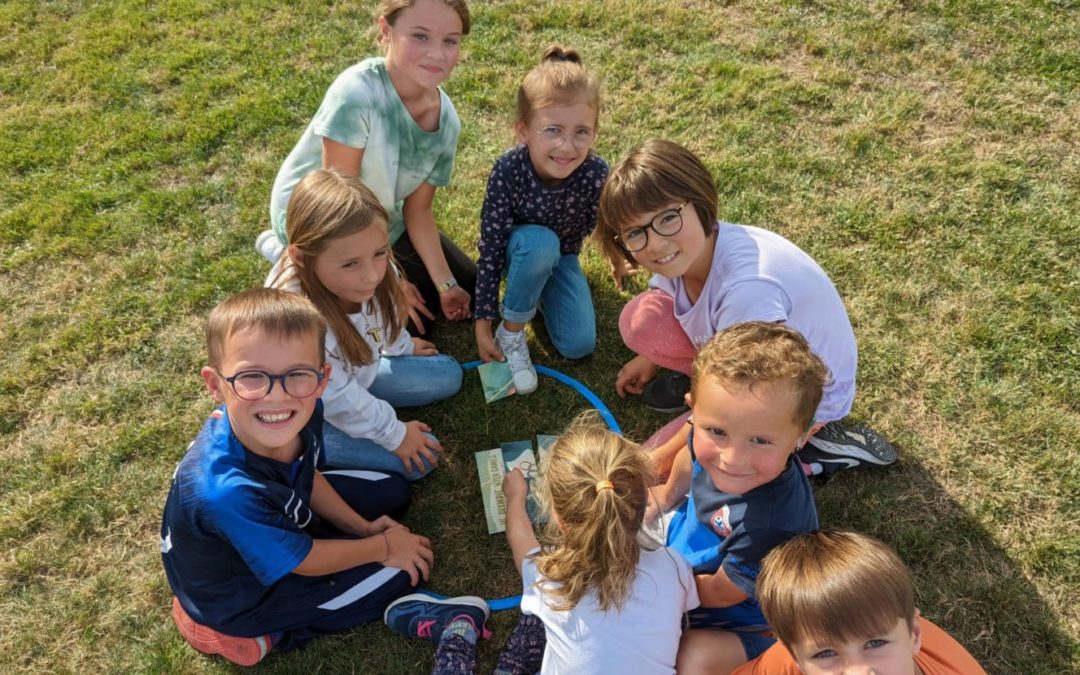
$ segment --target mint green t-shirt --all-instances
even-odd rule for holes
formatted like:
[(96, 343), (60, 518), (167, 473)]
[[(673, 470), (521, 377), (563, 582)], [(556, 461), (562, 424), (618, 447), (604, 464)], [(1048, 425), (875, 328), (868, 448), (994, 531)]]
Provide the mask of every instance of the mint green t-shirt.
[(438, 130), (430, 133), (421, 129), (406, 109), (391, 82), (384, 57), (366, 59), (342, 72), (329, 88), (315, 116), (277, 174), (273, 187), (270, 207), (271, 223), (279, 241), (286, 243), (286, 212), (289, 199), (297, 183), (309, 172), (322, 167), (322, 137), (348, 146), (364, 150), (360, 179), (373, 191), (390, 215), (389, 234), (391, 243), (395, 243), (404, 231), (402, 212), (403, 201), (425, 182), (437, 187), (446, 186), (450, 181), (460, 128), (460, 120), (448, 96), (440, 89), (440, 117)]

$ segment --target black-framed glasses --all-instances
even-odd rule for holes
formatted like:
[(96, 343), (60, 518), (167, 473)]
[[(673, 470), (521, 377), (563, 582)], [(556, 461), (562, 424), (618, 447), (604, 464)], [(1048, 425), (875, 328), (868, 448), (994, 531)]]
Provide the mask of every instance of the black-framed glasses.
[(654, 217), (650, 223), (628, 229), (613, 237), (632, 253), (640, 251), (645, 248), (648, 242), (648, 230), (652, 229), (657, 235), (668, 237), (676, 235), (681, 231), (683, 224), (681, 213), (688, 203), (684, 202), (677, 207), (663, 211)]
[(244, 400), (251, 401), (260, 400), (271, 393), (275, 381), (279, 381), (285, 393), (294, 398), (301, 399), (311, 396), (325, 377), (325, 373), (309, 368), (296, 368), (281, 374), (273, 374), (260, 370), (242, 370), (229, 377), (218, 373), (230, 385), (237, 396)]
[(574, 146), (580, 149), (584, 149), (590, 147), (598, 136), (595, 130), (583, 127), (577, 129), (572, 131), (563, 129), (562, 127), (552, 125), (534, 131), (535, 134), (541, 138), (541, 140), (555, 147), (560, 147), (569, 139)]

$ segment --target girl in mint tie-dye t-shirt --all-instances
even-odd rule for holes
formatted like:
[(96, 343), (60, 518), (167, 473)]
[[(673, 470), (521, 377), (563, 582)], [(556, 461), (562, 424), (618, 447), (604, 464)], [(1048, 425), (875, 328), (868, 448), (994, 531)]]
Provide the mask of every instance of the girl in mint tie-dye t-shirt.
[(475, 264), (438, 229), (431, 207), (436, 188), (449, 185), (461, 123), (449, 97), (439, 87), (458, 62), (461, 40), (470, 30), (470, 16), (465, 0), (384, 0), (379, 8), (378, 35), (386, 56), (366, 59), (342, 72), (330, 86), (316, 114), (279, 171), (273, 186), (270, 208), (272, 229), (262, 234), (255, 245), (264, 256), (276, 261), (286, 241), (286, 208), (294, 187), (307, 173), (320, 168), (334, 168), (359, 177), (373, 191), (390, 216), (389, 237), (409, 284), (412, 322), (418, 332), (427, 332), (436, 311), (455, 321), (471, 317), (470, 305), (476, 278)]

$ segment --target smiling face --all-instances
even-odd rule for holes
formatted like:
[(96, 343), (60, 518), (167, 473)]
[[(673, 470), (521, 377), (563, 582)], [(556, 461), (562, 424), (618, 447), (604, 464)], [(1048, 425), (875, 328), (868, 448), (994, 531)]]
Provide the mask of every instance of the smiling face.
[(567, 178), (584, 162), (595, 139), (597, 116), (596, 110), (585, 101), (567, 106), (549, 106), (533, 111), (530, 122), (519, 121), (515, 127), (519, 142), (527, 146), (533, 167), (542, 182), (554, 186)]
[[(331, 240), (323, 251), (315, 257), (312, 270), (324, 287), (337, 298), (340, 305), (346, 313), (355, 313), (361, 310), (363, 304), (372, 298), (387, 272), (389, 243), (385, 227), (376, 222), (369, 226), (350, 235)], [(290, 249), (290, 255), (298, 255)]]
[(201, 373), (207, 388), (217, 403), (224, 402), (232, 430), (243, 445), (253, 453), (287, 462), (295, 459), (301, 451), (299, 433), (311, 417), (318, 399), (329, 381), (326, 377), (311, 395), (302, 399), (294, 398), (285, 392), (280, 381), (275, 381), (270, 393), (260, 400), (250, 401), (240, 398), (224, 378), (244, 370), (260, 370), (277, 375), (299, 368), (310, 368), (329, 375), (329, 365), (321, 363), (318, 336), (314, 334), (302, 334), (289, 338), (271, 334), (259, 328), (252, 327), (236, 331), (225, 339), (219, 370), (206, 366)]
[[(631, 254), (634, 260), (650, 272), (672, 279), (690, 274), (705, 279), (711, 266), (716, 236), (711, 232), (707, 235), (695, 208), (688, 202), (679, 212), (683, 225), (676, 234), (669, 236), (658, 235), (651, 227), (647, 228), (647, 242), (644, 248)], [(620, 230), (623, 234), (649, 225), (662, 213), (677, 209), (685, 202), (673, 201), (662, 208), (643, 214), (621, 226)]]
[(437, 0), (418, 0), (414, 5), (397, 13), (392, 26), (383, 16), (379, 20), (380, 39), (386, 47), (387, 66), (394, 78), (395, 86), (400, 81), (408, 81), (425, 90), (434, 89), (448, 77), (459, 60), (463, 31), (461, 18), (452, 8)]
[(866, 638), (847, 641), (836, 641), (808, 639), (787, 646), (802, 671), (805, 675), (914, 675), (920, 672), (913, 659), (921, 647), (921, 632), (916, 611), (916, 619), (909, 631), (906, 619), (900, 618), (887, 633)]
[(794, 421), (798, 394), (785, 382), (759, 382), (752, 387), (724, 381), (712, 376), (704, 376), (687, 399), (692, 409), (694, 453), (718, 490), (730, 494), (744, 494), (777, 478), (784, 470), (791, 455), (810, 435)]

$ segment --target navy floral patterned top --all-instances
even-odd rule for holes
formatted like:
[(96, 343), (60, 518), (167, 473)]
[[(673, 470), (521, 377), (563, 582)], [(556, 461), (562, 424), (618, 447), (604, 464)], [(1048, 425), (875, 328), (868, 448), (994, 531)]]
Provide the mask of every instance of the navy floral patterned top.
[(487, 191), (481, 213), (478, 268), (475, 299), (475, 319), (497, 319), (499, 284), (502, 276), (511, 229), (515, 225), (533, 224), (546, 226), (559, 236), (562, 255), (580, 253), (584, 238), (595, 228), (600, 190), (609, 172), (607, 162), (592, 153), (576, 170), (555, 188), (541, 182), (534, 169), (526, 145), (519, 145), (507, 151), (495, 163), (488, 180)]

